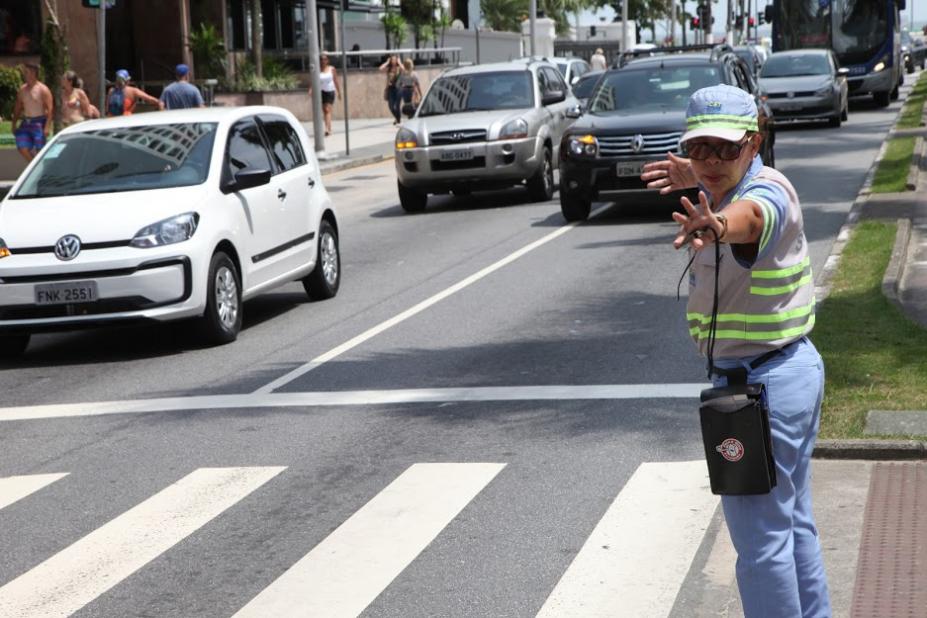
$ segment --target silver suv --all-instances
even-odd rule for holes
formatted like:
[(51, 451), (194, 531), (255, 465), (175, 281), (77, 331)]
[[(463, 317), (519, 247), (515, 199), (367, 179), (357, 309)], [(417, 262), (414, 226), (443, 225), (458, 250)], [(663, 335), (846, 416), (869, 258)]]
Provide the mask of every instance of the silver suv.
[(567, 109), (578, 104), (556, 67), (547, 61), (521, 60), (459, 68), (447, 71), (433, 82), (415, 115), (400, 128), (396, 136), (395, 155), (400, 202), (406, 212), (419, 212), (426, 208), (428, 194), (445, 193), (466, 194), (479, 190), (504, 188), (524, 183), (533, 201), (547, 201), (554, 195), (553, 171), (559, 159), (561, 135), (572, 121), (566, 114)]

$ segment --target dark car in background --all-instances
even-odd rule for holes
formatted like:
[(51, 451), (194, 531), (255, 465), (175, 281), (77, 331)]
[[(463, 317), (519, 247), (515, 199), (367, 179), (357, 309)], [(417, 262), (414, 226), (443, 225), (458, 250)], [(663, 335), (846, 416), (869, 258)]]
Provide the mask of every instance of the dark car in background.
[(582, 75), (572, 86), (572, 91), (574, 96), (584, 108), (588, 104), (588, 100), (592, 93), (596, 84), (605, 72), (604, 70), (590, 71)]
[(927, 56), (927, 45), (921, 36), (912, 36), (908, 31), (902, 31), (901, 35), (902, 51), (902, 55), (906, 72), (910, 74), (914, 72), (916, 67), (923, 69), (925, 68), (925, 56)]
[(661, 197), (658, 190), (647, 189), (640, 176), (644, 163), (664, 159), (669, 152), (685, 156), (679, 141), (686, 129), (685, 111), (690, 95), (700, 88), (722, 84), (732, 85), (751, 93), (757, 101), (759, 130), (764, 136), (760, 154), (767, 165), (774, 166), (774, 137), (770, 110), (759, 97), (758, 87), (744, 64), (727, 45), (722, 45), (706, 51), (666, 54), (653, 50), (653, 56), (632, 60), (620, 68), (607, 71), (599, 80), (584, 112), (565, 133), (560, 149), (560, 198), (562, 215), (570, 221), (587, 219), (593, 201), (605, 199), (620, 202), (652, 201), (677, 206), (681, 193)]
[(827, 120), (832, 127), (839, 127), (848, 117), (848, 69), (839, 67), (836, 55), (829, 49), (803, 49), (778, 52), (771, 55), (760, 73), (760, 88), (777, 120)]
[(747, 66), (754, 78), (758, 77), (763, 64), (763, 59), (755, 46), (751, 45), (746, 45), (742, 46), (734, 46), (734, 52)]

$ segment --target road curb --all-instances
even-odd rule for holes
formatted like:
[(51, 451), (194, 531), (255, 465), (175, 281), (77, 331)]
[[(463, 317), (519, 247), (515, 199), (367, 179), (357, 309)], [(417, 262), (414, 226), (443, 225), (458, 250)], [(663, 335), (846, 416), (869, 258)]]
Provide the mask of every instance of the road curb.
[(909, 191), (913, 191), (917, 189), (920, 171), (924, 158), (924, 148), (925, 142), (922, 136), (916, 136), (915, 141), (912, 159), (910, 165), (905, 187)]
[(927, 460), (927, 443), (914, 440), (843, 439), (831, 439), (827, 440), (818, 440), (812, 456), (817, 459), (897, 460)]
[(348, 159), (343, 161), (338, 161), (330, 165), (320, 164), (320, 171), (323, 176), (353, 168), (377, 163), (395, 158), (393, 153), (386, 153)]
[(910, 241), (912, 228), (911, 220), (907, 218), (898, 218), (897, 223), (897, 230), (890, 260), (883, 277), (882, 284), (882, 292), (885, 297), (904, 313), (904, 308), (899, 297), (899, 290), (900, 282), (904, 273)]

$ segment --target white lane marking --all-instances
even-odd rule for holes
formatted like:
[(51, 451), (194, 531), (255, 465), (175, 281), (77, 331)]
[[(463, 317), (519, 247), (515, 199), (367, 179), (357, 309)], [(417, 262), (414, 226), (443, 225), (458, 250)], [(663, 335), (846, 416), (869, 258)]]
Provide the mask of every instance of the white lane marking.
[(289, 407), (357, 406), (372, 405), (424, 403), (505, 401), (654, 399), (697, 398), (701, 390), (707, 387), (707, 383), (680, 383), (674, 384), (514, 386), (345, 391), (202, 396), (29, 406), (0, 408), (0, 422), (122, 414), (136, 414), (171, 411)]
[(0, 616), (41, 616), (48, 618), (72, 614), (167, 550), (281, 472), (285, 467), (248, 467), (244, 468), (202, 468), (197, 470), (89, 534), (37, 566), (0, 588)]
[[(373, 337), (406, 320), (518, 259), (528, 253), (577, 227), (581, 222), (572, 222), (527, 245), (485, 268), (389, 319), (369, 329), (346, 342), (328, 351), (256, 390), (253, 394), (267, 394), (283, 386), (342, 354), (362, 344)], [(593, 216), (606, 208), (600, 208)]]
[(15, 476), (0, 478), (0, 510), (11, 504), (29, 495), (66, 476), (69, 473), (54, 473), (50, 474), (43, 474)]
[(501, 470), (505, 464), (489, 463), (429, 463), (413, 465), (235, 614), (235, 618), (254, 618), (299, 616), (354, 617), (361, 613), (419, 554)]
[(565, 617), (590, 618), (620, 616), (648, 618), (664, 617), (668, 615), (720, 500), (710, 492), (705, 461), (672, 463), (644, 463), (639, 467), (602, 518), (539, 612), (538, 617)]

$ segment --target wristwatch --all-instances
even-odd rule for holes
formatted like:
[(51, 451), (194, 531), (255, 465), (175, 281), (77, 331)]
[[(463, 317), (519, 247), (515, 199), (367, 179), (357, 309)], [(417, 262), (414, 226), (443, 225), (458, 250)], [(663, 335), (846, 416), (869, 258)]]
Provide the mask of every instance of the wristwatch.
[(728, 222), (727, 217), (723, 214), (716, 214), (715, 216), (718, 221), (722, 223), (722, 228), (721, 232), (718, 236), (717, 240), (719, 241), (723, 240), (727, 233), (728, 229)]

